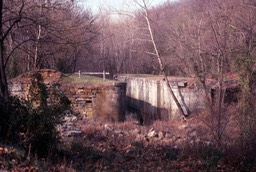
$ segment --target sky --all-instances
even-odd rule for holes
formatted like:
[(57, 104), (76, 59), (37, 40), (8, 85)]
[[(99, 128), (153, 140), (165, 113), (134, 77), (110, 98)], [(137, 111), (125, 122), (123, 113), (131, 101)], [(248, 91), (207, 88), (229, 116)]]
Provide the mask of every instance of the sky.
[[(117, 11), (129, 11), (138, 9), (138, 6), (134, 4), (133, 0), (83, 0), (83, 2), (82, 3), (85, 8), (91, 10), (93, 14), (97, 14), (100, 10), (107, 10), (112, 12)], [(173, 0), (147, 0), (148, 4), (148, 7), (157, 6), (155, 5), (160, 5), (167, 1), (175, 1)], [(138, 0), (136, 1), (140, 2), (142, 1)]]

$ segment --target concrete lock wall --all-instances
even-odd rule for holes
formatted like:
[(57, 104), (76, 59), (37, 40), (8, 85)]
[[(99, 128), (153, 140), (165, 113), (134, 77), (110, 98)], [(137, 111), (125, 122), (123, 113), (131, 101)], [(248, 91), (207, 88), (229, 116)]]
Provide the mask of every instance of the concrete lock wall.
[[(98, 117), (112, 120), (113, 121), (122, 121), (125, 119), (126, 105), (126, 82), (114, 82), (106, 84), (98, 85), (76, 84), (61, 83), (60, 91), (61, 89), (71, 102), (72, 110), (76, 113), (78, 113), (83, 116), (94, 117)], [(29, 95), (29, 88), (31, 85), (31, 80), (32, 72), (31, 74), (27, 74), (11, 80), (8, 83), (9, 91), (12, 96), (17, 96), (24, 99), (28, 99)], [(55, 83), (60, 81), (61, 74), (53, 70), (40, 70), (44, 79), (44, 81), (48, 87)]]
[[(116, 80), (127, 82), (127, 92), (126, 90), (127, 102), (129, 107), (141, 112), (142, 118), (144, 118), (144, 122), (149, 122), (153, 120), (160, 119), (169, 120), (182, 117), (179, 111), (177, 106), (170, 93), (165, 81), (160, 79), (140, 78), (128, 76), (118, 76)], [(170, 83), (177, 98), (180, 103), (182, 98), (186, 105), (191, 112), (201, 109), (205, 107), (204, 93), (202, 89), (196, 85), (190, 84), (188, 87), (188, 81), (184, 80), (177, 81), (179, 88), (177, 90), (176, 81), (171, 80)]]

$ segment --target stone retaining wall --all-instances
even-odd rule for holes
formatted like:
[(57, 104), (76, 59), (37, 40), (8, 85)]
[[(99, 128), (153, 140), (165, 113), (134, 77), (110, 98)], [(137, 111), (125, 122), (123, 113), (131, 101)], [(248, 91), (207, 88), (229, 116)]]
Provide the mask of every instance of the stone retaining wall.
[(84, 116), (91, 117), (99, 117), (111, 120), (117, 121), (123, 121), (125, 117), (126, 107), (126, 83), (120, 83), (114, 82), (110, 85), (100, 85), (96, 86), (79, 84), (66, 84), (61, 86), (61, 90), (68, 96), (70, 100), (74, 111), (79, 113)]
[[(99, 85), (77, 84), (72, 84), (62, 83), (60, 88), (69, 99), (71, 101), (72, 109), (73, 111), (82, 115), (82, 116), (95, 117), (99, 117), (117, 121), (123, 121), (125, 117), (126, 107), (126, 83), (118, 82), (114, 82), (106, 84)], [(9, 91), (12, 96), (17, 96), (24, 99), (28, 99), (29, 95), (29, 88), (31, 85), (31, 77), (35, 71), (33, 71), (22, 75), (8, 82), (9, 87)], [(55, 83), (60, 82), (61, 77), (61, 73), (54, 70), (42, 70), (38, 71), (42, 74), (45, 83), (48, 87)]]

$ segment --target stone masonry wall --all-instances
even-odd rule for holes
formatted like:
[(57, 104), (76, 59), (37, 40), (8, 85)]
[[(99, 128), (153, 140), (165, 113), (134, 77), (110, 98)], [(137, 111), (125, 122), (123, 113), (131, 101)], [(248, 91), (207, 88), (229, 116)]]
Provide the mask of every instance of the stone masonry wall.
[[(69, 99), (71, 101), (72, 109), (75, 113), (78, 113), (83, 116), (91, 117), (95, 117), (95, 116), (109, 119), (117, 121), (123, 121), (125, 117), (126, 105), (126, 83), (116, 82), (111, 83), (113, 84), (96, 85), (76, 84), (72, 84), (62, 83), (60, 88)], [(35, 71), (32, 71), (9, 81), (8, 83), (10, 94), (13, 96), (17, 96), (24, 99), (28, 99), (29, 89), (31, 85), (31, 77)], [(42, 70), (38, 71), (42, 74), (45, 83), (48, 87), (52, 84), (60, 82), (61, 77), (61, 73), (54, 70)]]
[(29, 89), (31, 85), (31, 81), (32, 77), (35, 72), (40, 72), (44, 80), (44, 83), (48, 86), (52, 85), (51, 84), (59, 82), (62, 75), (60, 72), (54, 70), (44, 69), (43, 70), (37, 71), (31, 71), (21, 75), (15, 78), (8, 81), (8, 83), (9, 91), (12, 96), (16, 96), (24, 99), (27, 100), (29, 96)]
[(111, 85), (100, 85), (96, 86), (79, 84), (70, 84), (62, 85), (61, 88), (64, 92), (68, 96), (70, 100), (74, 111), (79, 113), (84, 116), (91, 117), (98, 117), (111, 120), (118, 121), (123, 121), (125, 117), (126, 105), (126, 83), (115, 83)]

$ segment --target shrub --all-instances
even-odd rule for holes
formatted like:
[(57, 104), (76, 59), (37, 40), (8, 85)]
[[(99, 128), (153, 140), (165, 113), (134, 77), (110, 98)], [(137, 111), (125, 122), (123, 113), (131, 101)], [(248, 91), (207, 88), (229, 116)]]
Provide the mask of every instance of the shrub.
[(48, 88), (46, 86), (43, 81), (41, 74), (35, 73), (31, 81), (32, 84), (29, 90), (30, 97), (29, 101), (20, 100), (16, 97), (12, 97), (7, 101), (0, 99), (0, 137), (7, 143), (19, 144), (28, 149), (35, 153), (40, 157), (46, 156), (51, 151), (57, 148), (60, 142), (58, 133), (56, 129), (57, 124), (61, 123), (61, 119), (63, 111), (67, 110), (70, 106), (70, 102), (66, 96), (58, 89), (58, 84), (54, 84)]
[(33, 76), (31, 83), (32, 83), (29, 90), (29, 94), (31, 98), (31, 102), (38, 102), (38, 106), (31, 108), (30, 114), (28, 117), (26, 127), (27, 125), (28, 136), (27, 134), (26, 146), (31, 145), (31, 150), (36, 153), (40, 156), (44, 156), (48, 154), (48, 152), (57, 148), (59, 143), (58, 133), (55, 126), (61, 122), (62, 115), (65, 110), (70, 108), (70, 102), (66, 96), (59, 90), (59, 84), (52, 84), (48, 89), (46, 86), (40, 73), (35, 73)]
[(29, 111), (26, 105), (20, 100), (16, 97), (10, 97), (8, 101), (4, 101), (3, 99), (0, 99), (0, 136), (1, 140), (7, 143), (19, 143), (21, 140), (21, 133), (25, 133), (26, 131), (26, 120), (28, 115), (29, 117)]

